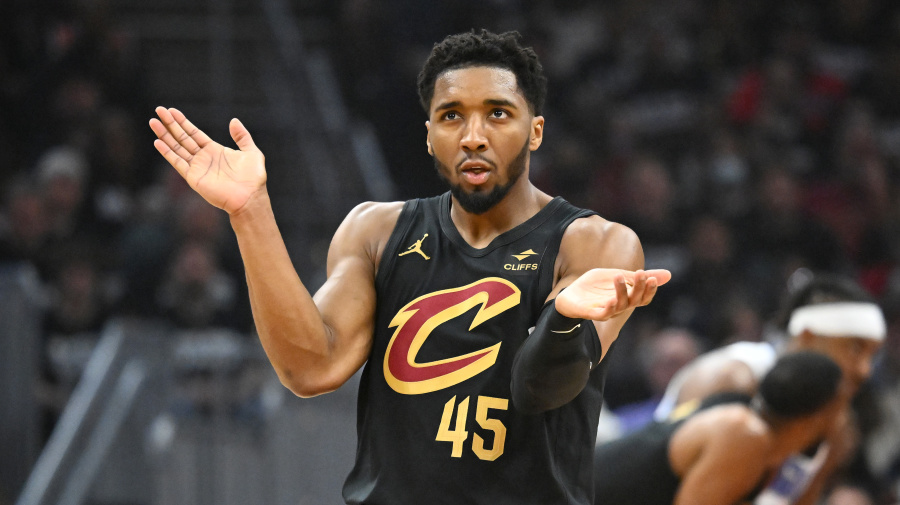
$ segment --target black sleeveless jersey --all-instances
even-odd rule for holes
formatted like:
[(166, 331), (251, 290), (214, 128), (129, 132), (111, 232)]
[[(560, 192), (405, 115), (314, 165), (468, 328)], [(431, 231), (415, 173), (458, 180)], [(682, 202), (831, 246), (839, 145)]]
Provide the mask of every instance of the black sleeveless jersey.
[[(450, 218), (450, 194), (406, 202), (385, 249), (376, 278), (377, 308), (373, 346), (360, 383), (357, 420), (358, 442), (356, 463), (342, 490), (348, 504), (389, 505), (457, 504), (591, 504), (592, 460), (606, 366), (596, 366), (585, 389), (570, 403), (539, 415), (518, 414), (510, 398), (511, 371), (515, 354), (533, 328), (553, 284), (554, 266), (564, 230), (573, 220), (593, 214), (556, 197), (529, 220), (497, 237), (484, 249), (474, 249), (461, 236)], [(599, 339), (592, 330), (596, 360), (601, 356)]]
[(595, 455), (595, 501), (595, 505), (672, 505), (681, 480), (673, 473), (668, 456), (668, 448), (671, 437), (685, 419), (674, 422), (653, 422), (641, 429), (619, 439), (608, 442), (597, 447)]

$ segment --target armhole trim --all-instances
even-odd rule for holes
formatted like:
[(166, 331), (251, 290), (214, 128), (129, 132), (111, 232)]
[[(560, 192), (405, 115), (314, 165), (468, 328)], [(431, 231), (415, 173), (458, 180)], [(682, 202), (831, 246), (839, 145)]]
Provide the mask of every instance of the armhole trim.
[(569, 215), (560, 224), (556, 231), (555, 240), (550, 241), (545, 251), (544, 258), (552, 257), (552, 261), (548, 261), (542, 262), (539, 283), (539, 292), (549, 293), (553, 290), (556, 263), (561, 246), (561, 242), (566, 230), (575, 220), (591, 216), (597, 213), (590, 210), (577, 208), (570, 204), (560, 209), (569, 211)]
[(393, 269), (396, 260), (398, 247), (402, 237), (408, 232), (414, 221), (413, 217), (418, 207), (419, 199), (414, 199), (405, 202), (394, 228), (386, 244), (383, 252), (381, 261), (378, 266), (375, 279), (376, 288), (381, 286), (387, 273)]

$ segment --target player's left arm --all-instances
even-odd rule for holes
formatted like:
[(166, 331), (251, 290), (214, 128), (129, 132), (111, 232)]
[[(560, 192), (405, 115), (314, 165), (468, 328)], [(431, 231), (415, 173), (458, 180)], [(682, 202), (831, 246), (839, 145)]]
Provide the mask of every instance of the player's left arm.
[(671, 274), (666, 270), (654, 270), (644, 271), (644, 254), (638, 237), (631, 229), (623, 225), (608, 221), (598, 216), (575, 220), (567, 229), (562, 241), (556, 265), (557, 280), (548, 299), (555, 299), (556, 310), (567, 317), (592, 320), (602, 345), (602, 357), (617, 338), (622, 328), (636, 307), (649, 304), (657, 292), (657, 288), (671, 279)]
[(559, 407), (574, 399), (586, 385), (593, 367), (601, 360), (634, 309), (651, 301), (658, 286), (670, 280), (671, 274), (666, 270), (642, 271), (644, 258), (640, 243), (633, 231), (624, 226), (593, 216), (574, 221), (564, 233), (555, 267), (555, 283), (532, 333), (518, 352), (514, 362), (511, 386), (513, 403), (523, 413), (539, 413)]

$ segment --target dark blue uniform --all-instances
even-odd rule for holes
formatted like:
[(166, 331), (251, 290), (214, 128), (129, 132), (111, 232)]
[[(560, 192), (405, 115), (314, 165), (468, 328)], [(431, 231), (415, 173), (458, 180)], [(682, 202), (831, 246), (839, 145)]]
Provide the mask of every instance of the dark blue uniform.
[[(450, 218), (450, 194), (407, 202), (385, 249), (376, 279), (378, 302), (372, 352), (362, 374), (358, 407), (358, 446), (356, 463), (343, 488), (345, 500), (351, 504), (387, 505), (460, 504), (591, 504), (593, 452), (606, 366), (596, 366), (585, 389), (574, 400), (558, 409), (531, 416), (518, 413), (509, 397), (513, 358), (533, 327), (554, 283), (554, 266), (564, 229), (575, 219), (593, 214), (557, 197), (527, 221), (497, 237), (484, 249), (474, 249), (461, 237)], [(590, 353), (599, 361), (602, 348), (593, 330)]]

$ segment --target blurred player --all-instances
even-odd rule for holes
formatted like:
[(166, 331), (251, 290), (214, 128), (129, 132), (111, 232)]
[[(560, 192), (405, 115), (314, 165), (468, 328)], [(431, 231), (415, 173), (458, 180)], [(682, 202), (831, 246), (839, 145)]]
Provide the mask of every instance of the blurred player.
[(781, 357), (762, 380), (755, 397), (746, 404), (734, 401), (698, 410), (682, 419), (651, 424), (618, 440), (599, 445), (595, 453), (595, 505), (683, 505), (747, 503), (756, 497), (789, 456), (822, 439), (842, 407), (840, 369), (832, 360), (822, 354), (813, 352), (796, 352)]
[(803, 350), (814, 350), (826, 354), (840, 366), (849, 392), (841, 415), (837, 416), (825, 442), (815, 451), (792, 459), (770, 489), (757, 500), (758, 505), (813, 504), (817, 500), (832, 474), (853, 454), (858, 443), (850, 400), (860, 386), (871, 374), (873, 357), (881, 346), (886, 334), (885, 319), (879, 306), (873, 302), (867, 293), (849, 279), (831, 275), (821, 275), (812, 278), (789, 298), (782, 317), (789, 339), (781, 350), (768, 343), (740, 342), (707, 353), (685, 367), (673, 378), (655, 414), (657, 420), (668, 419), (680, 409), (689, 410), (702, 399), (719, 392), (728, 391), (754, 394), (763, 375), (771, 368), (779, 354)]

